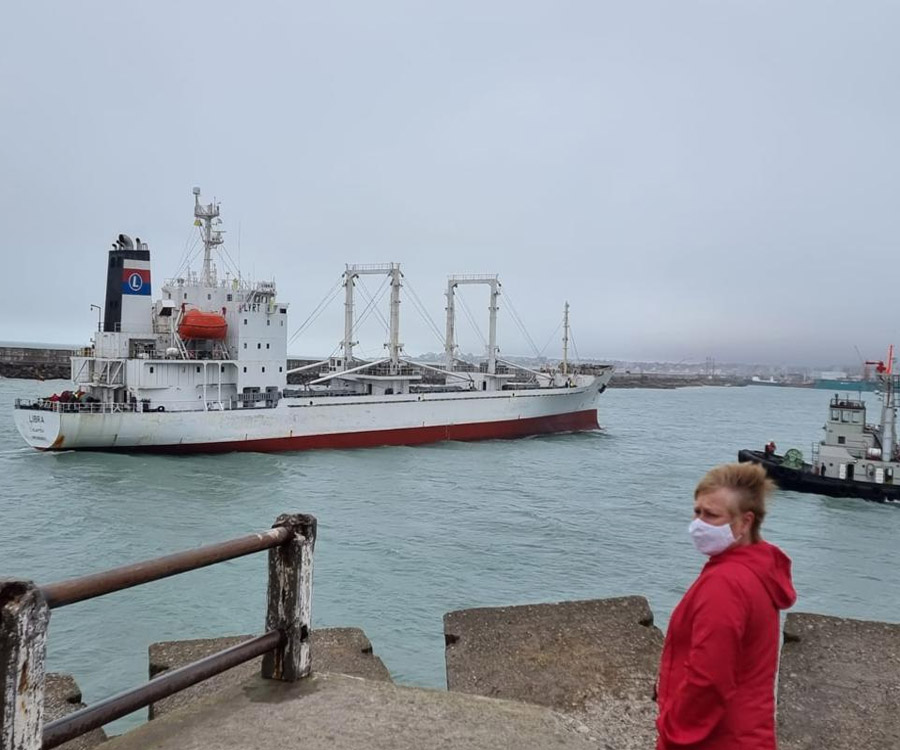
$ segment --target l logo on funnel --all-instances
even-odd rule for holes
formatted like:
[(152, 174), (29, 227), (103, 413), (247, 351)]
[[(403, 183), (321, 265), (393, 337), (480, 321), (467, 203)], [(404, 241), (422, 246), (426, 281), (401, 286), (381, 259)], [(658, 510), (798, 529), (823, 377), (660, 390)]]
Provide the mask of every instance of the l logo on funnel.
[(140, 295), (150, 295), (151, 291), (150, 284), (150, 271), (147, 269), (123, 269), (123, 279), (122, 290), (123, 294)]

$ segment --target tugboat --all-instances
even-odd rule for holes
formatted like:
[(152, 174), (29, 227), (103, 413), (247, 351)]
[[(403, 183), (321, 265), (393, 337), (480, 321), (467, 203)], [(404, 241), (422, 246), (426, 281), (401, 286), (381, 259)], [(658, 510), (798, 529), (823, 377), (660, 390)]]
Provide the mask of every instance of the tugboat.
[(839, 497), (854, 497), (877, 502), (900, 502), (900, 450), (896, 437), (896, 420), (897, 394), (900, 389), (900, 376), (893, 372), (894, 357), (891, 345), (886, 363), (880, 360), (866, 363), (874, 365), (880, 387), (882, 404), (880, 424), (866, 424), (866, 403), (859, 398), (844, 397), (836, 394), (830, 400), (824, 439), (814, 446), (810, 462), (805, 461), (800, 450), (793, 448), (780, 455), (776, 454), (773, 442), (762, 451), (743, 449), (738, 452), (738, 461), (762, 464), (771, 479), (782, 489)]

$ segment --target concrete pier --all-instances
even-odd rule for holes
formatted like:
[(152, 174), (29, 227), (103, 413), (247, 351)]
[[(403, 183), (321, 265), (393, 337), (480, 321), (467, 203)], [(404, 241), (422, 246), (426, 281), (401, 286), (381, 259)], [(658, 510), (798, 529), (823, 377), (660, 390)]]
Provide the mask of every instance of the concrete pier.
[(456, 750), (494, 750), (505, 747), (520, 750), (544, 750), (548, 748), (597, 749), (599, 744), (578, 722), (544, 707), (432, 690), (396, 686), (390, 683), (316, 672), (310, 677), (293, 684), (254, 677), (149, 723), (104, 745), (104, 750), (221, 750), (337, 748), (344, 750), (427, 750), (431, 748), (452, 748)]
[[(521, 750), (555, 747), (612, 750), (652, 750), (655, 744), (653, 688), (663, 639), (645, 598), (624, 598), (461, 610), (444, 615), (448, 691), (396, 686), (362, 630), (351, 628), (322, 629), (311, 633), (312, 675), (294, 683), (261, 679), (258, 659), (152, 706), (152, 722), (102, 745), (109, 750), (221, 748), (229, 749), (334, 747), (349, 750), (456, 748), (475, 750), (511, 747)], [(900, 745), (900, 625), (794, 613), (787, 615), (778, 692), (779, 747), (784, 750), (896, 750)], [(161, 643), (150, 646), (150, 672), (153, 676), (244, 640), (247, 636)], [(80, 695), (70, 678), (48, 688), (47, 700), (72, 711)], [(65, 746), (71, 750), (93, 747), (103, 736), (98, 732)]]

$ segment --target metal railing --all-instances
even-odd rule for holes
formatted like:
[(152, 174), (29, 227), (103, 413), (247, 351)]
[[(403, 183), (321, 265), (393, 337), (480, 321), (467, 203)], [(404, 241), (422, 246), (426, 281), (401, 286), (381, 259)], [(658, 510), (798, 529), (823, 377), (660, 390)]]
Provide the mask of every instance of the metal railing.
[[(271, 530), (90, 575), (41, 586), (26, 580), (0, 579), (0, 748), (12, 750), (47, 750), (256, 657), (263, 656), (262, 677), (292, 682), (308, 675), (311, 667), (309, 644), (313, 554), (317, 524), (314, 516), (297, 514), (279, 516)], [(264, 633), (240, 644), (161, 675), (144, 684), (109, 697), (45, 725), (43, 721), (46, 641), (50, 610), (253, 553), (269, 549), (267, 605)]]
[(31, 399), (17, 398), (14, 405), (15, 409), (20, 409), (66, 413), (127, 413), (134, 412), (155, 411), (157, 407), (150, 407), (144, 408), (143, 402), (131, 403), (63, 401), (46, 398)]
[[(13, 407), (17, 409), (65, 413), (87, 413), (96, 414), (119, 413), (143, 413), (171, 411), (183, 412), (209, 410), (220, 411), (233, 409), (237, 399), (232, 402), (233, 396), (226, 399), (210, 399), (205, 402), (201, 401), (167, 401), (163, 404), (141, 401), (124, 403), (106, 402), (56, 401), (46, 398), (32, 399), (16, 398)], [(256, 401), (271, 402), (273, 407), (282, 396), (256, 399)]]

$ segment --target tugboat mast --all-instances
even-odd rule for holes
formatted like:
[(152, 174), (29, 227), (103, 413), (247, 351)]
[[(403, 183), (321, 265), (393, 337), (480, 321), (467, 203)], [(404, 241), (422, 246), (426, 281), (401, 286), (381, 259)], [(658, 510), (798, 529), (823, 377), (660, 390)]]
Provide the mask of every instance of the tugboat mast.
[(196, 226), (200, 227), (201, 235), (204, 245), (204, 258), (201, 282), (207, 286), (216, 286), (217, 282), (215, 266), (212, 261), (212, 249), (224, 243), (223, 231), (213, 228), (214, 223), (217, 225), (221, 224), (219, 204), (214, 201), (206, 205), (200, 204), (200, 187), (194, 187), (195, 204), (194, 213)]
[(893, 343), (889, 348), (887, 362), (879, 361), (867, 361), (866, 364), (872, 364), (876, 366), (876, 371), (883, 382), (881, 429), (882, 453), (885, 461), (892, 461), (896, 443), (896, 395), (897, 377), (893, 373)]
[(562, 373), (564, 376), (568, 374), (568, 353), (569, 331), (569, 304), (566, 300), (564, 308), (563, 337), (563, 348)]

